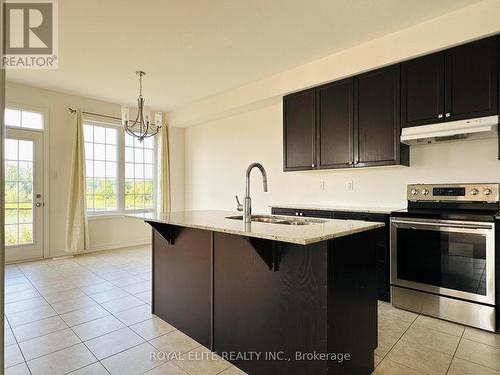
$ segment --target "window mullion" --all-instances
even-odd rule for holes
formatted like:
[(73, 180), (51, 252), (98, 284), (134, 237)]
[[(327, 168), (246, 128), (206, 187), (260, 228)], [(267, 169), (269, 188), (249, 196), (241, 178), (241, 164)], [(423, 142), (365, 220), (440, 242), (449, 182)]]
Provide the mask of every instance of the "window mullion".
[(125, 200), (124, 196), (125, 192), (125, 142), (124, 137), (125, 139), (125, 133), (122, 127), (121, 129), (120, 127), (118, 141), (119, 146), (118, 159), (118, 190), (117, 195), (118, 210), (121, 212), (125, 212)]

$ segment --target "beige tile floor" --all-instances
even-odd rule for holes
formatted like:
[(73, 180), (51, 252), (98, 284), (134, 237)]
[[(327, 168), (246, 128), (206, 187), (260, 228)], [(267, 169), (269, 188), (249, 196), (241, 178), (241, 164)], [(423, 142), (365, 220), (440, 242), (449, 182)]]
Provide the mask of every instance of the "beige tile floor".
[[(245, 374), (221, 358), (208, 356), (208, 350), (170, 325), (150, 313), (151, 293), (151, 256), (149, 247), (101, 252), (83, 256), (10, 265), (6, 267), (6, 293), (5, 342), (6, 374), (97, 374), (240, 375)], [(396, 374), (500, 374), (500, 336), (396, 309), (385, 303), (379, 302), (379, 346), (375, 353), (376, 375)], [(183, 353), (181, 358), (150, 358), (150, 354), (160, 351)]]

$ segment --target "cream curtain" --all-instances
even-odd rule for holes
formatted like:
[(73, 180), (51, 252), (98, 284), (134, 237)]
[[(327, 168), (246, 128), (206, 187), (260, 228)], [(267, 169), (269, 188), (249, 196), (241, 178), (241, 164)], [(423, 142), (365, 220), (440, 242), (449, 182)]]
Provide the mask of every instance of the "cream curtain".
[(68, 213), (66, 228), (66, 252), (78, 252), (87, 249), (89, 244), (89, 238), (88, 223), (86, 209), (85, 154), (84, 141), (83, 118), (82, 111), (78, 108), (74, 114), (74, 122), (75, 134), (73, 144), (73, 153), (71, 161), (71, 166), (72, 170), (71, 174)]
[(165, 213), (169, 213), (171, 208), (170, 193), (170, 175), (169, 152), (169, 147), (168, 126), (164, 124), (160, 130), (161, 134), (159, 138), (158, 157), (159, 173), (158, 177), (159, 183), (159, 201), (158, 208), (160, 212)]

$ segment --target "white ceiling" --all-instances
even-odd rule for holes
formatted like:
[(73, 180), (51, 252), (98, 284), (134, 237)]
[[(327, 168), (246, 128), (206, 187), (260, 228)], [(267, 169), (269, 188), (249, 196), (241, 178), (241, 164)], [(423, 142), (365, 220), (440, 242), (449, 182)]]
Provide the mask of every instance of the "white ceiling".
[(63, 0), (59, 2), (59, 70), (7, 71), (7, 78), (12, 81), (119, 103), (134, 104), (137, 93), (136, 69), (142, 69), (148, 73), (144, 80), (144, 97), (153, 108), (169, 110), (294, 67), (371, 39), (433, 18), (479, 1), (474, 0), (238, 0)]

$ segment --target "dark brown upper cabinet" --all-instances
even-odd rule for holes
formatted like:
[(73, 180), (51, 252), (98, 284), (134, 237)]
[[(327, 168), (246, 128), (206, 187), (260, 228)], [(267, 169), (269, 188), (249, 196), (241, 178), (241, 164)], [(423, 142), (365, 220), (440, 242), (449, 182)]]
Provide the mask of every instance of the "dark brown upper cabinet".
[(286, 96), (283, 101), (284, 127), (283, 138), (284, 136), (284, 146), (283, 150), (284, 156), (284, 170), (289, 171), (314, 169), (316, 166), (315, 159), (316, 117), (316, 89), (311, 89)]
[(444, 121), (444, 76), (445, 58), (444, 53), (441, 52), (409, 61), (402, 64), (401, 78), (402, 92), (402, 126), (407, 127), (433, 123)]
[(401, 164), (408, 165), (408, 147), (400, 144), (400, 89), (399, 84), (400, 64), (393, 66), (290, 95), (284, 98), (284, 171), (362, 167)]
[(446, 84), (445, 97), (445, 119), (450, 120), (457, 120), (498, 114), (497, 100), (498, 92), (498, 50), (497, 37), (492, 37), (451, 49), (446, 54), (445, 79)]
[(398, 64), (359, 75), (354, 78), (355, 101), (354, 132), (354, 163), (356, 167), (362, 167), (399, 164), (408, 165), (409, 161), (409, 153), (408, 146), (400, 144), (400, 65)]
[(491, 37), (402, 63), (401, 83), (402, 87), (402, 127), (416, 126), (440, 122), (458, 120), (498, 114), (498, 37)]
[(500, 37), (494, 36), (394, 65), (286, 96), (284, 100), (284, 170), (288, 171), (395, 165), (409, 165), (409, 147), (400, 143), (401, 127), (405, 127), (494, 115), (498, 115), (499, 61)]
[(354, 161), (353, 150), (353, 123), (354, 79), (351, 78), (320, 87), (318, 90), (318, 100), (319, 104), (318, 113), (317, 152), (318, 168), (346, 168), (352, 166)]

